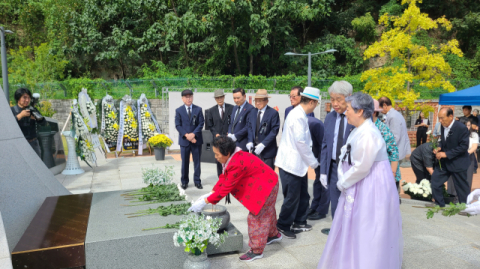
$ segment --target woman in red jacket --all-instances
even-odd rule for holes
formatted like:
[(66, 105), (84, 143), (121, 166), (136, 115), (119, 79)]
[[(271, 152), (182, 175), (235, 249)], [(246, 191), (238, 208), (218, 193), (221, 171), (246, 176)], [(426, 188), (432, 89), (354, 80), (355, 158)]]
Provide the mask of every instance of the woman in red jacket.
[(236, 199), (250, 211), (247, 218), (248, 222), (249, 245), (251, 249), (239, 258), (243, 261), (252, 261), (263, 257), (263, 251), (266, 245), (282, 239), (281, 235), (278, 231), (276, 227), (277, 220), (275, 206), (279, 186), (278, 183), (278, 174), (254, 155), (243, 151), (231, 139), (226, 136), (219, 136), (214, 139), (213, 144), (213, 150), (215, 154), (215, 158), (223, 165), (223, 173), (219, 176), (219, 180), (214, 187), (211, 194), (204, 195), (192, 205), (191, 211), (200, 212), (207, 203), (217, 204), (223, 198), (231, 193)]

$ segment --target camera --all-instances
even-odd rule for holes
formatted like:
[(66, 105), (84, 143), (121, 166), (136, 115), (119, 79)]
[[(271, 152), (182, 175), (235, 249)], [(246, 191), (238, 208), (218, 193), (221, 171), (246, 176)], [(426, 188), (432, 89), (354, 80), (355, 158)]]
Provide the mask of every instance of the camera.
[(29, 107), (25, 108), (29, 110), (30, 110), (32, 116), (33, 115), (37, 121), (40, 121), (44, 119), (44, 118), (38, 111), (35, 107), (37, 105), (38, 105), (40, 97), (40, 94), (36, 93), (34, 93), (32, 97), (32, 99)]

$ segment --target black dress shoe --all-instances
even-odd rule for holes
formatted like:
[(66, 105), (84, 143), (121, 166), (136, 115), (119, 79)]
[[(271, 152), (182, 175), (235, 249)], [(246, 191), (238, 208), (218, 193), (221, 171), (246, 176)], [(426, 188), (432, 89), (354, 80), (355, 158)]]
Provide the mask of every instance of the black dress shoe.
[(196, 187), (199, 189), (203, 189), (203, 187), (201, 183), (196, 183), (195, 186)]
[(186, 190), (188, 186), (188, 184), (183, 184), (181, 185), (182, 189)]
[(318, 212), (314, 212), (313, 214), (308, 215), (307, 219), (310, 220), (319, 220), (327, 217), (326, 216), (325, 214), (319, 214)]

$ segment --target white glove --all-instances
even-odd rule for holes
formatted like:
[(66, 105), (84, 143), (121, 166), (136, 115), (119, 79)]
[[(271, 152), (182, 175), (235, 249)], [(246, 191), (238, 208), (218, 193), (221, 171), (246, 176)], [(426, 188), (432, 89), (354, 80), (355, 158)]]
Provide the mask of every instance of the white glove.
[(320, 181), (324, 188), (327, 189), (328, 189), (327, 180), (327, 175), (323, 174), (321, 174), (320, 177)]
[(192, 211), (197, 213), (202, 211), (201, 210), (205, 207), (206, 204), (205, 199), (200, 199), (196, 201), (188, 210), (188, 211)]
[(249, 152), (251, 152), (251, 151), (253, 147), (253, 143), (251, 142), (250, 142), (246, 144), (246, 147)]
[(471, 215), (476, 215), (480, 214), (480, 201), (477, 201), (477, 202), (470, 204), (467, 205), (467, 207), (463, 212), (467, 213)]
[(264, 150), (265, 146), (261, 143), (259, 144), (255, 147), (255, 151), (254, 151), (256, 155), (260, 155), (263, 150)]
[(474, 200), (479, 200), (480, 196), (480, 189), (477, 189), (473, 191), (468, 195), (467, 200), (467, 204), (469, 204)]
[(233, 142), (237, 142), (235, 141), (237, 140), (234, 134), (228, 134), (227, 136), (233, 140)]
[(198, 201), (199, 200), (203, 200), (208, 198), (213, 192), (209, 192), (209, 193), (203, 195), (196, 200)]

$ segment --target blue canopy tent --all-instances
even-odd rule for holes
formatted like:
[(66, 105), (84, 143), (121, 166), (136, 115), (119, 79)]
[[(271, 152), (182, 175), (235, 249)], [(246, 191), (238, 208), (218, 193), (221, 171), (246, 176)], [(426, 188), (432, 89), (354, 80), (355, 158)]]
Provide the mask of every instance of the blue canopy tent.
[(469, 88), (463, 90), (450, 93), (442, 94), (440, 95), (439, 102), (440, 105), (480, 105), (480, 85), (479, 85)]

